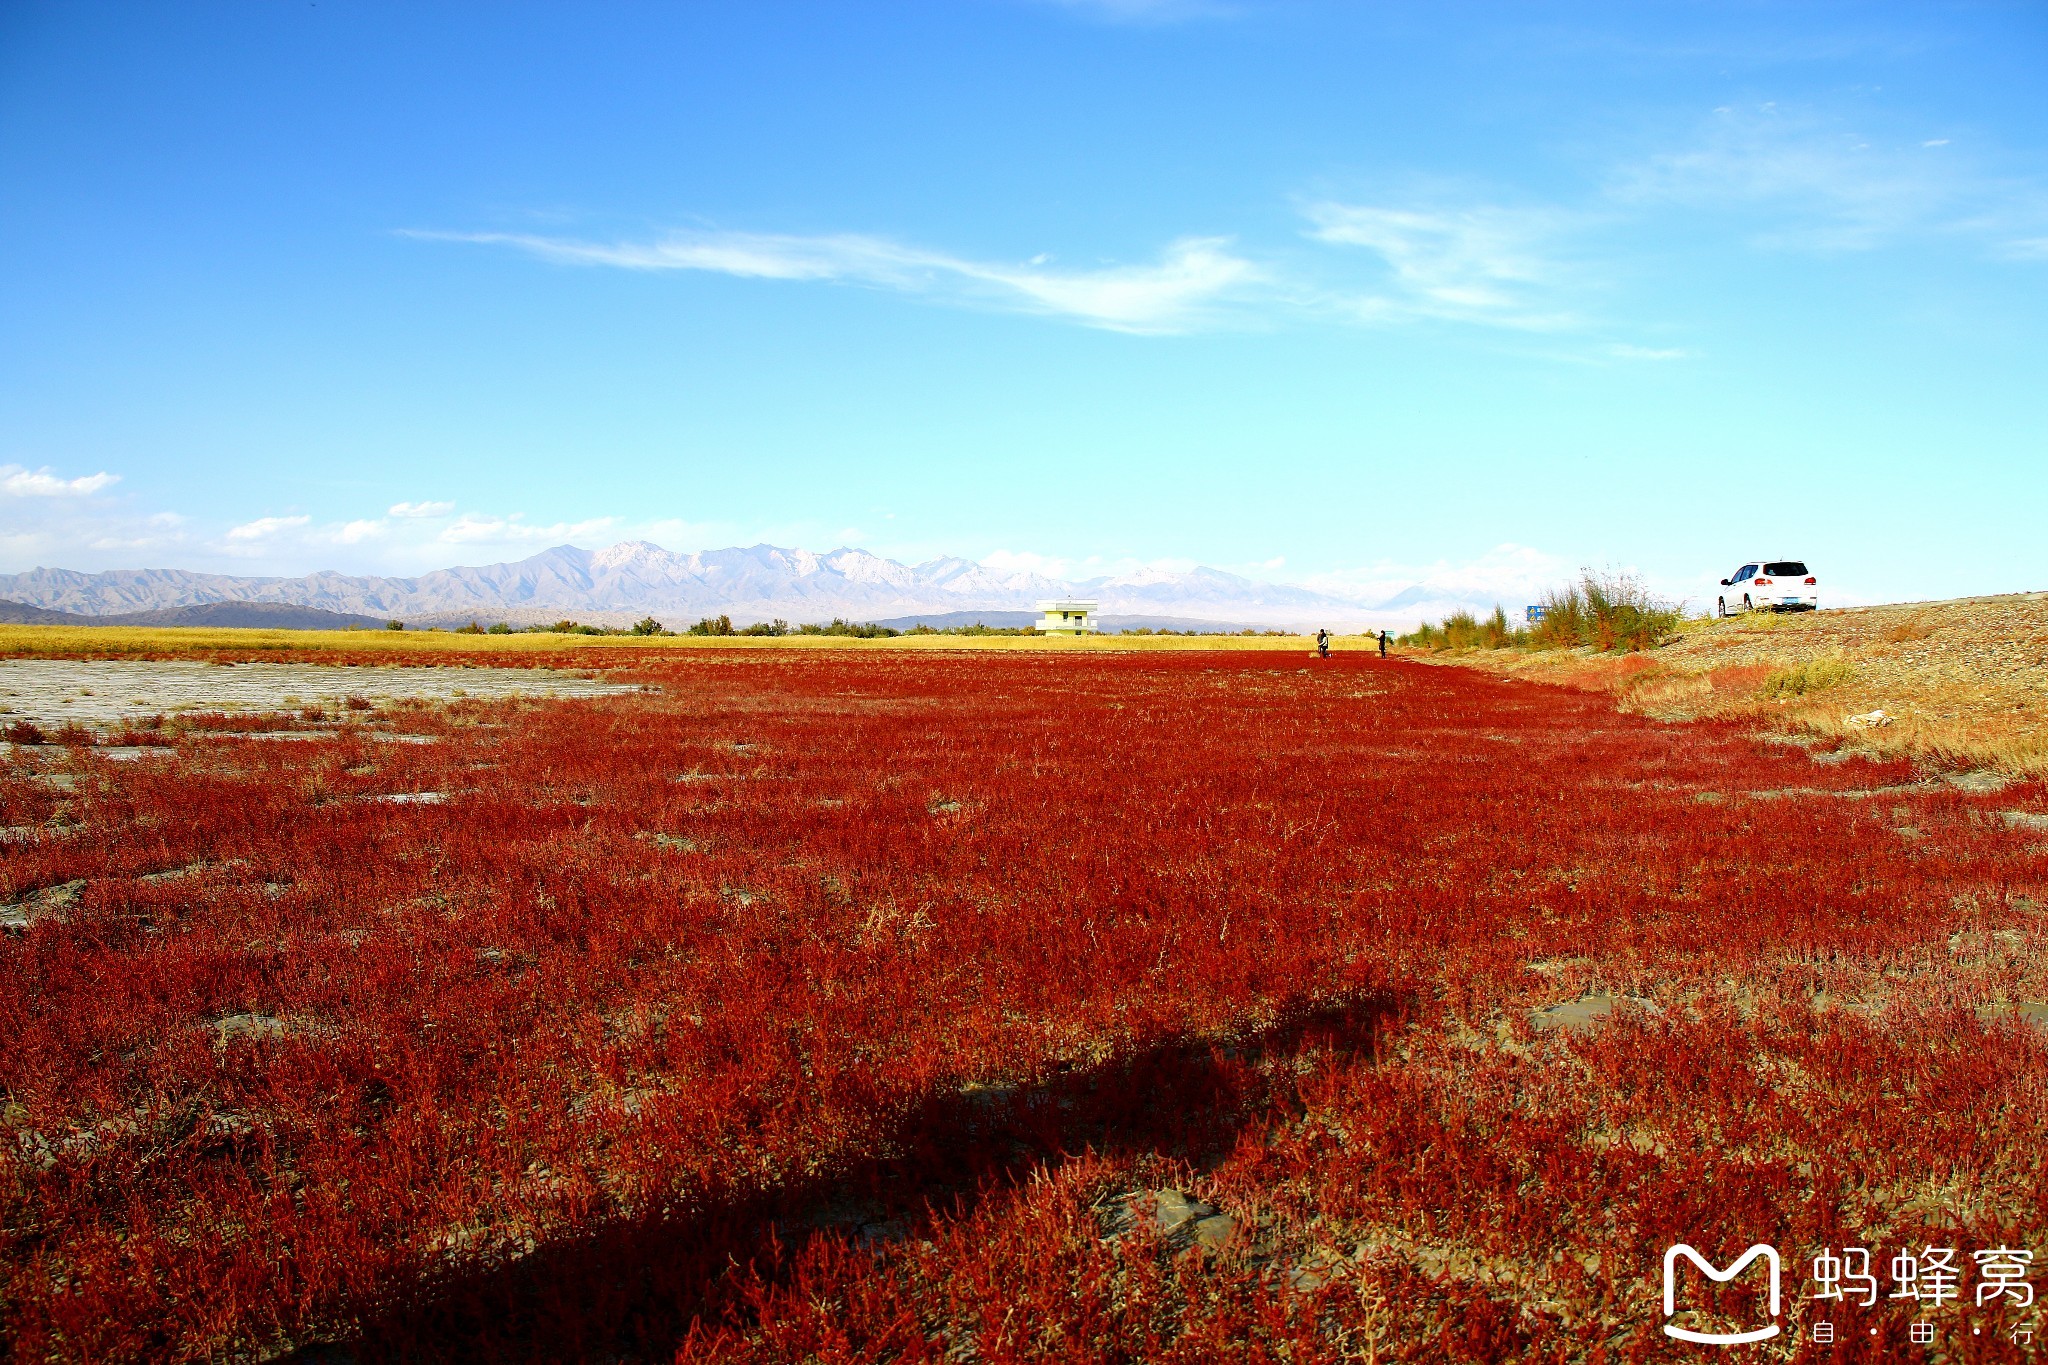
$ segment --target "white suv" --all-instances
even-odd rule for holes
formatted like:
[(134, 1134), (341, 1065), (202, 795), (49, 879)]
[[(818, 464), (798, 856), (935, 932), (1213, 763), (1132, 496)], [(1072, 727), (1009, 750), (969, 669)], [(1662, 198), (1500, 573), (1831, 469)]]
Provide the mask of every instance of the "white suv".
[(1813, 610), (1818, 606), (1817, 581), (1802, 561), (1759, 561), (1747, 562), (1729, 577), (1720, 580), (1723, 591), (1717, 602), (1717, 614), (1722, 617), (1753, 610)]

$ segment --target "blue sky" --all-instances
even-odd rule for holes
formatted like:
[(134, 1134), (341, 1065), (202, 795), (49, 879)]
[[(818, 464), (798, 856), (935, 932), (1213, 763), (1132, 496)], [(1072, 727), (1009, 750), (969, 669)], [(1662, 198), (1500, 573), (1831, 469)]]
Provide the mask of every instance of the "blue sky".
[(878, 5), (298, 4), (7, 5), (0, 29), (0, 569), (174, 566), (254, 572), (413, 571), (642, 536), (682, 550), (756, 541), (975, 558), (1069, 574), (1188, 563), (1360, 591), (1428, 575), (1513, 597), (1580, 564), (1626, 566), (1693, 598), (1746, 555), (1805, 554), (1843, 597), (1877, 601), (2048, 586), (2048, 10), (2040, 5), (1377, 5), (1245, 0), (976, 0)]

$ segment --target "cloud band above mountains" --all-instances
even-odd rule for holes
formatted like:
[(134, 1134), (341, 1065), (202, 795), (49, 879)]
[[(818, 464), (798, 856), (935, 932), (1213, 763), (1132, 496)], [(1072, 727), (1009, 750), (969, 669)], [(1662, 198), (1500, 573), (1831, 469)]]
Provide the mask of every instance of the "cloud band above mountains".
[(409, 578), (318, 573), (294, 578), (252, 577), (171, 570), (120, 570), (93, 574), (46, 568), (0, 577), (0, 599), (88, 615), (109, 615), (233, 601), (276, 603), (360, 615), (422, 619), (462, 617), (526, 622), (570, 615), (590, 620), (664, 613), (674, 623), (722, 612), (739, 618), (820, 621), (836, 616), (869, 619), (964, 610), (1017, 611), (1045, 597), (1083, 595), (1099, 599), (1105, 612), (1286, 625), (1356, 625), (1413, 621), (1462, 607), (1482, 609), (1532, 590), (1520, 581), (1556, 578), (1557, 560), (1520, 547), (1504, 546), (1485, 561), (1424, 579), (1359, 575), (1314, 586), (1268, 583), (1205, 567), (1176, 572), (1153, 570), (1074, 581), (947, 557), (911, 566), (850, 547), (821, 553), (765, 545), (683, 554), (640, 540), (593, 551), (563, 545), (516, 562), (473, 568), (451, 568)]

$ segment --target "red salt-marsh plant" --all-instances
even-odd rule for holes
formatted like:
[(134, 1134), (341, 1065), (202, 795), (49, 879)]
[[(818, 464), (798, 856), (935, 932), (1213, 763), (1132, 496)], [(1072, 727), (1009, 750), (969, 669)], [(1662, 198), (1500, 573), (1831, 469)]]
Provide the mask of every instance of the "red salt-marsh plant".
[[(1679, 1239), (1726, 1258), (1757, 1240), (1782, 1245), (1791, 1282), (1825, 1245), (2040, 1246), (2047, 1052), (2018, 1003), (2046, 999), (2039, 925), (2048, 857), (2021, 815), (2048, 809), (2038, 786), (1959, 785), (1909, 762), (1779, 745), (1735, 724), (1662, 725), (1575, 693), (1397, 662), (1248, 655), (773, 655), (621, 656), (618, 665), (660, 689), (589, 700), (396, 708), (287, 744), (181, 733), (165, 759), (114, 763), (89, 748), (16, 750), (0, 778), (1, 848), (0, 1337), (17, 1360), (259, 1359), (334, 1340), (365, 1357), (1064, 1360), (1662, 1358), (1658, 1257)], [(1902, 1340), (1910, 1299), (1857, 1320)], [(1793, 1288), (1785, 1341), (1800, 1350), (1813, 1305)], [(1158, 1210), (1207, 1207), (1201, 1239)], [(1731, 1286), (1714, 1308), (1734, 1321), (1751, 1303)]]

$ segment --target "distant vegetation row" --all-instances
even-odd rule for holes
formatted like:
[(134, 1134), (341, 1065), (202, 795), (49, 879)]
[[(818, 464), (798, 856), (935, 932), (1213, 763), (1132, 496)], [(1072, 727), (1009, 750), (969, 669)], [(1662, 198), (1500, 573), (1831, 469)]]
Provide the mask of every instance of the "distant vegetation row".
[(1435, 625), (1425, 624), (1398, 639), (1404, 645), (1435, 649), (1488, 648), (1552, 649), (1590, 647), (1606, 652), (1647, 650), (1673, 634), (1684, 616), (1680, 605), (1652, 594), (1638, 578), (1623, 574), (1601, 574), (1585, 569), (1576, 584), (1544, 594), (1538, 621), (1512, 624), (1500, 606), (1485, 620), (1461, 610)]
[[(837, 617), (827, 624), (807, 623), (794, 625), (781, 619), (736, 626), (729, 615), (703, 618), (681, 631), (671, 629), (650, 615), (628, 627), (607, 627), (566, 620), (517, 628), (502, 622), (486, 626), (476, 621), (454, 629), (453, 633), (500, 635), (535, 633), (607, 636), (675, 637), (679, 636), (734, 637), (831, 636), (861, 638), (892, 638), (902, 636), (990, 636), (1033, 637), (1042, 634), (1035, 626), (1003, 627), (977, 623), (939, 627), (920, 624), (901, 629), (869, 622), (852, 622)], [(1245, 629), (1237, 632), (1208, 632), (1136, 626), (1120, 633), (1135, 636), (1162, 636), (1220, 634), (1287, 636), (1294, 631)], [(402, 621), (389, 621), (387, 630), (404, 630)]]
[[(882, 638), (923, 634), (986, 636), (1025, 636), (1039, 633), (1034, 629), (993, 627), (977, 624), (940, 628), (919, 625), (904, 631), (870, 622), (852, 622), (837, 617), (827, 624), (805, 623), (794, 625), (782, 619), (736, 626), (728, 614), (704, 618), (678, 632), (649, 615), (629, 627), (609, 627), (579, 623), (572, 620), (515, 628), (503, 622), (486, 627), (474, 621), (454, 633), (499, 635), (521, 633), (569, 634), (599, 636), (675, 637), (679, 636), (730, 637), (831, 636), (861, 638)], [(391, 622), (391, 629), (403, 628), (400, 622)]]
[[(736, 627), (728, 615), (704, 618), (681, 631), (671, 629), (650, 615), (628, 627), (606, 627), (567, 620), (515, 628), (502, 622), (486, 627), (475, 621), (456, 629), (454, 633), (503, 635), (524, 633), (654, 637), (699, 636), (768, 636), (807, 635), (870, 638), (892, 637), (905, 632), (871, 623), (855, 623), (836, 617), (828, 624), (809, 623), (793, 626), (781, 619)], [(1024, 634), (1033, 632), (966, 626), (945, 632), (967, 634)], [(389, 629), (403, 629), (402, 622), (392, 621)]]

